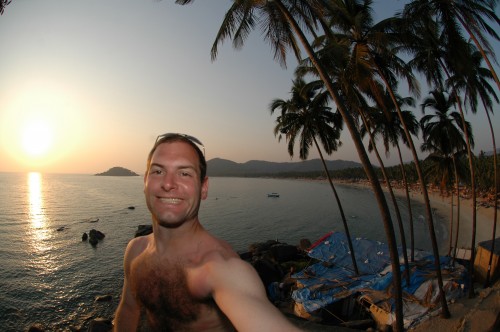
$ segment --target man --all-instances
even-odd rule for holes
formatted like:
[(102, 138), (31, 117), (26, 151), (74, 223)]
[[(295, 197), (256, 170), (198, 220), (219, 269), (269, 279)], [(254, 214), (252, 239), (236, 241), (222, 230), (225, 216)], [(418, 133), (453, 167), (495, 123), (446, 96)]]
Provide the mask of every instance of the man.
[(115, 331), (135, 331), (139, 324), (142, 308), (146, 314), (150, 329), (157, 331), (299, 331), (267, 299), (265, 290), (258, 275), (251, 265), (241, 260), (227, 243), (209, 234), (200, 223), (198, 213), (201, 201), (208, 197), (208, 181), (204, 154), (197, 145), (204, 146), (196, 138), (181, 134), (166, 134), (158, 137), (148, 157), (146, 173), (144, 177), (144, 191), (147, 205), (152, 215), (153, 234), (130, 240), (125, 253), (124, 266), (125, 276), (121, 300), (117, 310), (114, 322)]

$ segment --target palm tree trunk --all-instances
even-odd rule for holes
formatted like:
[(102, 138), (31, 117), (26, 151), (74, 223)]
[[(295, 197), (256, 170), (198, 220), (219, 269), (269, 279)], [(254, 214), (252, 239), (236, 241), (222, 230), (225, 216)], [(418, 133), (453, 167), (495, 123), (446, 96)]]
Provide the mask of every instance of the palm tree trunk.
[[(473, 287), (474, 277), (474, 269), (475, 247), (477, 216), (476, 205), (476, 196), (475, 173), (469, 135), (463, 110), (461, 100), (454, 86), (452, 86), (452, 90), (454, 95), (456, 99), (462, 123), (462, 127), (465, 137), (466, 144), (469, 164), (469, 168), (471, 180), (472, 204), (472, 214), (473, 212), (472, 221), (471, 244), (471, 257), (469, 267), (469, 298), (474, 298), (475, 292)], [(449, 80), (450, 76), (444, 64), (442, 64), (440, 59), (440, 62)]]
[(366, 128), (374, 151), (381, 168), (382, 173), (392, 200), (396, 215), (398, 223), (401, 241), (402, 251), (404, 260), (406, 281), (406, 285), (409, 286), (410, 284), (410, 272), (407, 254), (407, 250), (405, 234), (400, 211), (393, 190), (382, 159), (378, 151), (374, 138), (367, 120), (362, 110), (359, 110), (359, 113)]
[(401, 150), (398, 143), (396, 145), (398, 153), (400, 165), (405, 191), (408, 211), (408, 215), (410, 227), (410, 240), (411, 254), (410, 258), (411, 262), (414, 262), (414, 231), (413, 218), (409, 189), (406, 173), (402, 157)]
[[(494, 131), (492, 125), (490, 116), (486, 107), (485, 109), (492, 137), (494, 156), (493, 154), (494, 174), (494, 201), (495, 199), (494, 206), (493, 229), (492, 230), (492, 244), (490, 254), (486, 279), (484, 284), (484, 288), (489, 287), (490, 281), (491, 267), (493, 255), (495, 248), (496, 231), (497, 215), (498, 207), (498, 203), (497, 172), (497, 152)], [(484, 106), (484, 100), (483, 103)]]
[(454, 220), (453, 222), (454, 216), (454, 212), (453, 214), (454, 209), (453, 204), (454, 204), (453, 199), (453, 191), (450, 196), (450, 217), (449, 236), (449, 246), (447, 256), (451, 256), (451, 253), (453, 245), (453, 235), (452, 237), (453, 231), (453, 226)]
[(352, 244), (352, 240), (350, 234), (343, 208), (336, 190), (330, 175), (322, 153), (315, 137), (313, 137), (314, 142), (319, 154), (326, 174), (330, 185), (337, 203), (341, 216), (348, 243), (349, 248), (354, 269), (356, 275), (359, 275), (359, 271), (356, 260), (355, 255), (354, 249)]
[(415, 164), (416, 169), (421, 186), (421, 188), (424, 200), (424, 204), (426, 212), (426, 218), (429, 230), (429, 234), (431, 238), (431, 241), (438, 284), (442, 308), (441, 313), (441, 318), (449, 318), (450, 314), (444, 290), (440, 263), (439, 250), (436, 237), (432, 213), (426, 183), (420, 164), (413, 141), (405, 122), (393, 90), (392, 89), (385, 76), (376, 63), (373, 61), (377, 68), (379, 74), (388, 90), (404, 130)]
[(365, 172), (372, 186), (373, 191), (379, 207), (387, 239), (387, 243), (390, 253), (392, 270), (395, 301), (395, 314), (396, 318), (395, 331), (404, 331), (401, 279), (399, 260), (394, 230), (388, 206), (383, 191), (365, 150), (361, 139), (352, 117), (341, 102), (337, 92), (334, 88), (327, 73), (318, 60), (312, 48), (306, 38), (304, 34), (287, 9), (280, 0), (275, 0), (276, 4), (292, 27), (305, 49), (312, 63), (317, 70), (319, 75), (337, 106), (351, 135), (351, 137), (354, 143)]
[(458, 239), (460, 226), (460, 181), (458, 171), (457, 162), (455, 156), (453, 156), (453, 163), (454, 167), (455, 179), (457, 190), (457, 222), (455, 234), (455, 246), (453, 258), (453, 265), (456, 259), (458, 243)]

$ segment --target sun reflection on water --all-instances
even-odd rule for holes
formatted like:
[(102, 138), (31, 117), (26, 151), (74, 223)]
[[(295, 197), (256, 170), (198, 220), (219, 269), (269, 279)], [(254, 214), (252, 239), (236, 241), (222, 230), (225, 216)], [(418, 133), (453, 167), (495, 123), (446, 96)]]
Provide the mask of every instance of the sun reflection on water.
[(50, 274), (57, 269), (56, 260), (52, 252), (53, 247), (52, 242), (53, 240), (52, 231), (49, 226), (44, 205), (45, 201), (43, 194), (43, 179), (41, 174), (37, 172), (30, 172), (27, 177), (28, 185), (28, 194), (29, 216), (30, 225), (29, 230), (31, 260), (29, 266), (38, 270), (41, 275)]
[(36, 172), (29, 172), (28, 175), (29, 201), (29, 218), (34, 229), (41, 229), (44, 225), (43, 203), (42, 188), (42, 177), (40, 173)]

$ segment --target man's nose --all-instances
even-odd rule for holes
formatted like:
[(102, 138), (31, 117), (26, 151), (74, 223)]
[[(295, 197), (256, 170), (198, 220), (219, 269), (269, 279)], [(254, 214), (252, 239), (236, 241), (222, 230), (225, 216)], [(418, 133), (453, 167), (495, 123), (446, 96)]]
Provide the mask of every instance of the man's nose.
[(171, 173), (166, 173), (162, 181), (162, 187), (165, 191), (169, 191), (176, 187), (176, 182), (175, 175)]

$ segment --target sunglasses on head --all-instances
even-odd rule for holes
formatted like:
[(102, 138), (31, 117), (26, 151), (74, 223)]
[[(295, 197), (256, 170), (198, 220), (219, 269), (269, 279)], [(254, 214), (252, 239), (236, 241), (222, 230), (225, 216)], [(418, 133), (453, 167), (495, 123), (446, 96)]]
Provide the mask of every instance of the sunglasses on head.
[(203, 156), (205, 156), (205, 148), (203, 144), (200, 140), (193, 136), (185, 134), (179, 133), (164, 133), (166, 134), (159, 135), (156, 139), (155, 144), (160, 140), (164, 138), (172, 138), (181, 137), (186, 139), (198, 146), (203, 153)]

